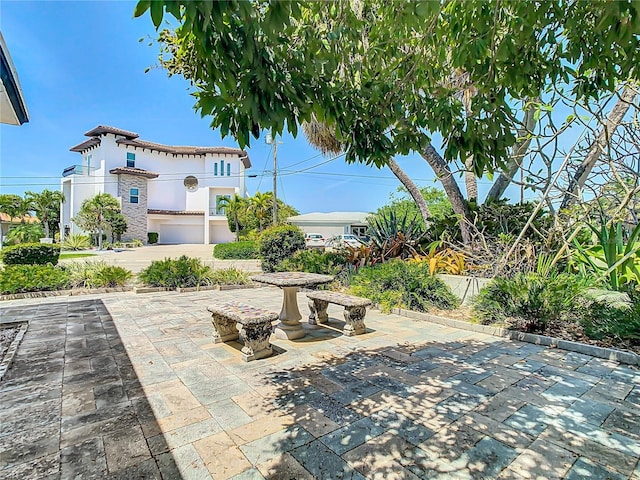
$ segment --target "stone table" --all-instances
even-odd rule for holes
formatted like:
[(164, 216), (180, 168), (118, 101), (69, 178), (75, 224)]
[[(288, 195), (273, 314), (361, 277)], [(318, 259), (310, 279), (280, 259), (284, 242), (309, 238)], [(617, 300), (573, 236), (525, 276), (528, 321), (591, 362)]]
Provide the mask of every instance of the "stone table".
[(333, 276), (301, 272), (278, 272), (274, 273), (265, 273), (252, 276), (251, 279), (256, 282), (277, 286), (283, 290), (283, 305), (279, 317), (280, 322), (276, 327), (275, 332), (276, 338), (293, 340), (301, 338), (305, 336), (305, 332), (300, 321), (302, 317), (299, 311), (297, 300), (297, 293), (300, 287), (308, 287), (328, 283), (333, 280)]

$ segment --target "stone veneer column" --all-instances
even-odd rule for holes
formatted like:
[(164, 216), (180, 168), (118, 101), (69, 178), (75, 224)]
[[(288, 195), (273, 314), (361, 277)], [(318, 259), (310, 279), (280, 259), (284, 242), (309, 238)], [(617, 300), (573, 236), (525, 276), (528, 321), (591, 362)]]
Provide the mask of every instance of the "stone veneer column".
[[(123, 235), (123, 240), (130, 240), (137, 239), (147, 244), (147, 179), (141, 176), (133, 175), (119, 174), (119, 182), (118, 195), (121, 199), (122, 212), (126, 219), (128, 227), (126, 232)], [(139, 203), (135, 204), (130, 203), (130, 188), (137, 188), (139, 193), (138, 198)]]

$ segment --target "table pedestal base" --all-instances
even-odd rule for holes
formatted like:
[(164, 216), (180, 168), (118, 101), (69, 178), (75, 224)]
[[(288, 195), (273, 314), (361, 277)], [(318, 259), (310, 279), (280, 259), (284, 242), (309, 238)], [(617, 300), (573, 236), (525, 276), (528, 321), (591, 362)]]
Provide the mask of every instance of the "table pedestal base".
[(305, 336), (305, 332), (300, 322), (301, 317), (297, 302), (297, 298), (298, 286), (293, 287), (282, 287), (284, 296), (282, 309), (279, 317), (280, 321), (276, 326), (274, 333), (277, 339), (282, 339), (295, 340)]

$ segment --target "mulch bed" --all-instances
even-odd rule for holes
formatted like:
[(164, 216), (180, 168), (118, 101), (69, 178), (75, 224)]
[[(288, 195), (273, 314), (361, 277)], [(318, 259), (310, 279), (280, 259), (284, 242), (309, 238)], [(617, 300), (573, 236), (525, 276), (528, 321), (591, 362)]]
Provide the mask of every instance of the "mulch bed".
[(0, 328), (0, 363), (1, 363), (13, 341), (17, 335), (20, 329), (20, 326), (14, 326), (7, 328)]

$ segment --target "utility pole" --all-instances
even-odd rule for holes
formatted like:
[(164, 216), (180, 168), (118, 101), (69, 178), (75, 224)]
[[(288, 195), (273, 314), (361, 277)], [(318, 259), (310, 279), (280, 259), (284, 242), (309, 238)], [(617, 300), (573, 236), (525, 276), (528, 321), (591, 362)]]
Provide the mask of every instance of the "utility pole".
[(273, 226), (277, 225), (277, 146), (278, 142), (271, 134), (267, 134), (265, 139), (265, 143), (273, 145), (273, 210)]

